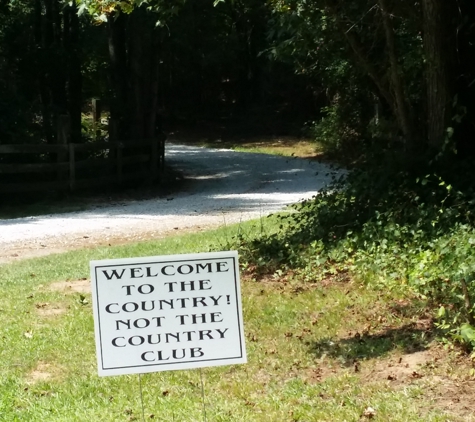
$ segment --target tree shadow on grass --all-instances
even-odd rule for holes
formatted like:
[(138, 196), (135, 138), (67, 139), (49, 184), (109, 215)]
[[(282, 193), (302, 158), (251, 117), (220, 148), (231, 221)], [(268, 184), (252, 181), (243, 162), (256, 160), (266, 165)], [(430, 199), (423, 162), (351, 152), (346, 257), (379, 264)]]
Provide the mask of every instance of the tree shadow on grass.
[(407, 354), (425, 350), (435, 336), (431, 321), (419, 321), (414, 323), (410, 323), (396, 328), (390, 327), (376, 333), (372, 334), (367, 333), (361, 334), (357, 332), (345, 338), (323, 338), (317, 341), (307, 341), (306, 344), (309, 348), (309, 352), (313, 354), (318, 358), (322, 358), (326, 356), (339, 360), (344, 364), (350, 364), (356, 361), (385, 356), (392, 351), (398, 349)]

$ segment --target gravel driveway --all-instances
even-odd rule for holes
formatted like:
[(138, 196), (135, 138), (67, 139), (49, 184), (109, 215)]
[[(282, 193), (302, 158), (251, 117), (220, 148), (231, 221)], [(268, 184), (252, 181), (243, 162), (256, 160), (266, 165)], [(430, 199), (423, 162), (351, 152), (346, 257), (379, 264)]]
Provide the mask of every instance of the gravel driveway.
[(168, 143), (166, 149), (167, 164), (182, 172), (189, 181), (187, 189), (173, 194), (168, 197), (137, 201), (130, 201), (118, 204), (96, 207), (87, 211), (4, 220), (0, 220), (0, 263), (82, 247), (122, 243), (165, 236), (171, 233), (203, 229), (264, 216), (302, 199), (311, 197), (330, 181), (332, 172), (326, 165), (309, 160), (260, 154), (235, 152), (231, 150), (206, 148)]

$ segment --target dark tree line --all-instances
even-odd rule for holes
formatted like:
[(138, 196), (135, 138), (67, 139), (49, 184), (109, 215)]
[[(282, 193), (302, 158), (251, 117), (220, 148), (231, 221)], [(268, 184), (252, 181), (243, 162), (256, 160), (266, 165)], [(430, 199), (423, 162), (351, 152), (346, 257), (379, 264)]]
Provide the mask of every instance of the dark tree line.
[[(399, 135), (406, 144), (423, 148), (441, 149), (454, 130), (455, 138), (459, 145), (470, 146), (474, 131), (472, 123), (475, 72), (473, 48), (475, 16), (473, 3), (469, 1), (424, 0), (420, 2), (398, 2), (387, 0), (346, 2), (341, 0), (301, 1), (277, 2), (278, 29), (275, 44), (277, 56), (291, 62), (326, 88), (327, 100), (331, 108), (331, 127), (339, 137), (349, 137), (348, 133), (356, 134), (358, 138)], [(374, 127), (374, 114), (370, 109), (376, 104), (379, 108), (379, 128)], [(381, 117), (388, 127), (381, 125)], [(371, 128), (374, 133), (368, 133), (367, 128)]]
[[(9, 111), (1, 119), (0, 138), (2, 143), (56, 142), (56, 123), (60, 115), (69, 115), (71, 120), (71, 142), (86, 141), (84, 114), (92, 97), (99, 97), (110, 116), (110, 137), (117, 139), (141, 139), (154, 137), (164, 116), (170, 119), (195, 121), (200, 114), (219, 114), (222, 108), (243, 110), (280, 89), (272, 80), (269, 58), (262, 54), (267, 46), (267, 26), (270, 12), (264, 0), (220, 4), (216, 8), (211, 1), (178, 2), (155, 9), (144, 6), (125, 11), (111, 7), (98, 19), (69, 2), (61, 0), (27, 0), (3, 3), (0, 7), (0, 82), (2, 89), (0, 105)], [(21, 107), (10, 106), (13, 98)], [(289, 66), (284, 73), (293, 77)], [(21, 119), (25, 124), (14, 124)]]
[(3, 143), (27, 143), (28, 140), (54, 143), (56, 139), (56, 120), (59, 115), (66, 114), (71, 115), (71, 139), (78, 143), (81, 138), (81, 112), (83, 103), (82, 88), (82, 61), (80, 55), (80, 42), (81, 30), (76, 8), (68, 4), (63, 4), (55, 0), (36, 0), (32, 2), (17, 2), (6, 4), (0, 9), (0, 17), (2, 24), (0, 32), (1, 104), (2, 109), (8, 110), (1, 120), (0, 135)]
[(234, 0), (215, 2), (209, 0), (129, 2), (83, 0), (75, 4), (61, 0), (2, 1), (0, 11), (0, 143), (56, 142), (56, 121), (61, 114), (70, 116), (72, 142), (86, 142), (84, 115), (91, 97), (100, 97), (110, 115), (109, 136), (116, 139), (141, 139), (155, 136), (164, 119), (194, 121), (203, 114), (244, 113), (256, 106), (276, 109), (284, 98), (291, 106), (310, 94), (313, 99), (305, 117), (312, 116), (314, 134), (341, 148), (346, 142), (357, 144), (370, 139), (401, 140), (409, 152), (413, 147), (440, 149), (454, 141), (466, 151), (473, 150), (474, 120), (475, 55), (474, 47), (475, 5), (469, 0), (423, 0), (419, 2), (399, 2), (392, 0), (357, 0), (351, 3), (340, 0)]

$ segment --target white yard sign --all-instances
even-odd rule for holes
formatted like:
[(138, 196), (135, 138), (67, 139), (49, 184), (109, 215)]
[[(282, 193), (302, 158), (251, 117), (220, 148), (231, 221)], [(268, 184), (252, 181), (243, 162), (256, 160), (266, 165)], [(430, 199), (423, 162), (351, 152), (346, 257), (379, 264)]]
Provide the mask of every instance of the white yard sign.
[(247, 362), (244, 337), (237, 251), (210, 253), (118, 259), (112, 260), (90, 261), (98, 370), (100, 376), (153, 372), (243, 363)]

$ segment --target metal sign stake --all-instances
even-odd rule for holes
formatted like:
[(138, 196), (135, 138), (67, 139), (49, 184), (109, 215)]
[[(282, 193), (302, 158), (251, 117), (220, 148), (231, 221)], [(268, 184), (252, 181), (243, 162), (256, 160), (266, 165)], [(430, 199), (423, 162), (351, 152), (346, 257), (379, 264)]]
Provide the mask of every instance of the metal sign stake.
[(202, 369), (200, 367), (200, 373), (201, 389), (201, 393), (203, 412), (203, 421), (205, 422), (207, 421), (206, 410), (205, 396), (204, 387), (203, 377), (202, 373)]
[(142, 413), (142, 418), (143, 422), (145, 422), (144, 409), (143, 395), (142, 380), (140, 372), (139, 374), (139, 381), (140, 393), (140, 397)]

